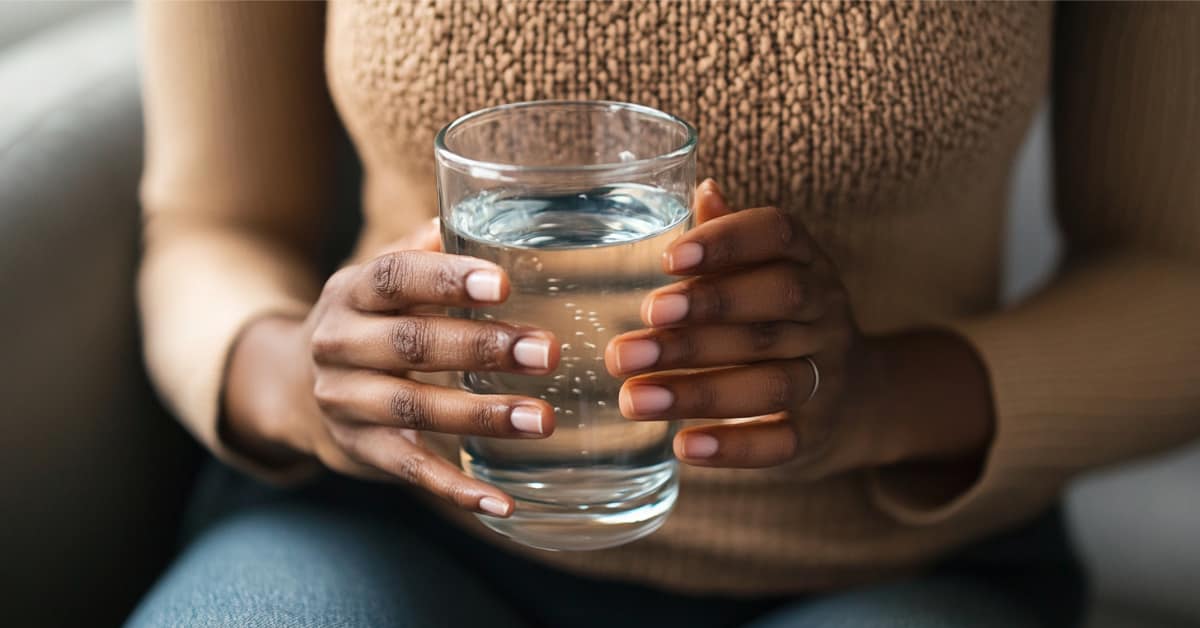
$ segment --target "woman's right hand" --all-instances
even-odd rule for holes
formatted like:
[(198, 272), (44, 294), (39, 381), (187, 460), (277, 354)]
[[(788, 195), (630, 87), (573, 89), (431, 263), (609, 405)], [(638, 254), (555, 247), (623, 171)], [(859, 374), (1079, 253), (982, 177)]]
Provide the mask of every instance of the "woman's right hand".
[(550, 332), (494, 321), (471, 321), (419, 312), (423, 306), (483, 307), (505, 301), (510, 289), (503, 270), (485, 260), (424, 250), (399, 250), (338, 271), (327, 282), (318, 301), (304, 321), (276, 318), (263, 318), (249, 325), (235, 344), (226, 380), (224, 435), (228, 443), (260, 460), (281, 462), (312, 456), (334, 471), (361, 478), (405, 481), (422, 487), (468, 510), (508, 517), (514, 506), (511, 497), (489, 485), (466, 476), (455, 466), (421, 445), (422, 431), (509, 438), (545, 438), (555, 429), (552, 407), (543, 400), (510, 395), (478, 395), (416, 381), (406, 376), (409, 371), (502, 371), (534, 375), (547, 374), (557, 366), (559, 344)]

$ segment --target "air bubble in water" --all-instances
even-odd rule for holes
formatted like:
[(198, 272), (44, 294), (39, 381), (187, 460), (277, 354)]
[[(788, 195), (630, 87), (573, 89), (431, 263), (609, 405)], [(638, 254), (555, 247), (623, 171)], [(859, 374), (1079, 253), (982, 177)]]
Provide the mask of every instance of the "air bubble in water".
[(572, 388), (571, 391), (574, 394), (578, 395), (582, 394), (582, 390), (579, 388)]
[(576, 307), (576, 304), (572, 302), (568, 302), (564, 303), (564, 308), (572, 308)]
[(605, 401), (601, 400), (600, 400), (596, 402), (599, 407), (606, 407), (607, 405)]
[(551, 394), (555, 394), (559, 392), (559, 389), (556, 387), (547, 387), (546, 391)]

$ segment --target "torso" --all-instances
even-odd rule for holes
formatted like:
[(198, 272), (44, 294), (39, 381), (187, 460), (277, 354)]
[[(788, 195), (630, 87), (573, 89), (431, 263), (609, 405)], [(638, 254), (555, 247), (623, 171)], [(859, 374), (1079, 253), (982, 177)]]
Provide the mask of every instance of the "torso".
[[(327, 60), (330, 89), (367, 167), (366, 226), (357, 255), (365, 256), (435, 211), (431, 141), (437, 129), (463, 113), (505, 102), (554, 98), (596, 98), (640, 102), (685, 117), (700, 130), (698, 174), (718, 180), (736, 206), (778, 205), (800, 215), (841, 269), (862, 326), (872, 332), (986, 311), (995, 305), (1005, 193), (1011, 160), (1048, 80), (1051, 10), (1049, 4), (690, 2), (333, 2), (328, 13)], [(588, 554), (585, 560), (561, 554), (542, 558), (587, 571), (685, 587), (724, 591), (807, 588), (857, 580), (866, 573), (900, 567), (945, 542), (950, 530), (897, 531), (870, 508), (855, 477), (803, 486), (782, 468), (760, 471), (687, 470), (677, 512), (660, 532), (627, 548)]]

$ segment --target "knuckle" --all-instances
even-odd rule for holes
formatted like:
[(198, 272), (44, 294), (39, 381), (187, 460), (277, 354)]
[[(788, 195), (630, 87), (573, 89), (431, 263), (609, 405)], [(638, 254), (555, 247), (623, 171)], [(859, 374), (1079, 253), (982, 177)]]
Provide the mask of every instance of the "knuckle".
[(421, 484), (425, 476), (426, 461), (424, 454), (417, 452), (405, 452), (396, 456), (391, 466), (390, 473), (404, 481), (415, 484)]
[(713, 386), (701, 384), (697, 386), (693, 386), (687, 391), (688, 396), (691, 400), (689, 407), (702, 418), (716, 406), (716, 394)]
[(463, 291), (463, 287), (459, 272), (447, 265), (443, 264), (433, 267), (431, 280), (434, 290), (437, 295), (444, 299), (451, 299), (458, 295)]
[(728, 266), (731, 262), (734, 256), (734, 249), (726, 238), (712, 238), (703, 243), (706, 266), (718, 268)]
[(784, 248), (789, 247), (793, 242), (795, 238), (795, 228), (792, 215), (784, 209), (777, 207), (769, 207), (768, 209), (773, 215), (777, 224), (776, 229), (779, 244)]
[(791, 374), (780, 365), (768, 368), (763, 379), (764, 391), (767, 400), (772, 408), (785, 408), (791, 400), (793, 387)]
[(400, 427), (421, 431), (432, 429), (434, 421), (426, 406), (425, 401), (422, 396), (414, 387), (402, 386), (393, 391), (389, 400), (389, 413), (392, 420)]
[(451, 503), (457, 506), (473, 510), (477, 501), (476, 497), (468, 486), (462, 482), (448, 482), (442, 489), (442, 493), (445, 499)]
[(322, 293), (334, 293), (339, 292), (350, 283), (352, 277), (356, 271), (355, 266), (347, 266), (332, 274), (326, 281)]
[(712, 282), (704, 281), (693, 282), (691, 289), (693, 302), (701, 318), (707, 320), (721, 319), (727, 315), (730, 307), (730, 300), (724, 289)]
[(475, 331), (469, 341), (469, 353), (474, 363), (486, 369), (492, 369), (500, 367), (505, 361), (509, 342), (509, 333), (493, 326), (486, 326)]
[(503, 424), (500, 418), (501, 409), (495, 406), (488, 404), (478, 404), (469, 411), (467, 417), (473, 432), (478, 433), (495, 433), (504, 431), (498, 427)]
[(319, 325), (314, 331), (310, 340), (310, 347), (312, 358), (317, 362), (321, 362), (326, 361), (341, 352), (344, 348), (344, 340), (323, 325)]
[(401, 357), (406, 363), (413, 365), (422, 364), (427, 361), (431, 336), (428, 321), (417, 317), (404, 317), (395, 321), (390, 332), (390, 343), (395, 353)]
[(384, 298), (394, 297), (402, 291), (402, 284), (407, 259), (402, 252), (396, 252), (383, 255), (377, 258), (372, 262), (371, 273), (372, 289), (377, 296)]
[(328, 377), (317, 376), (314, 380), (312, 391), (313, 396), (318, 406), (324, 413), (329, 414), (339, 402), (339, 396), (335, 386)]
[(330, 447), (323, 444), (316, 446), (316, 452), (319, 459), (328, 466), (335, 469), (334, 464), (344, 465), (349, 462), (347, 452), (356, 451), (357, 443), (352, 430), (331, 422), (326, 422), (326, 431), (329, 436), (329, 442), (336, 446)]
[(749, 336), (749, 344), (754, 352), (766, 352), (776, 347), (781, 333), (781, 329), (779, 323), (767, 322), (751, 324), (747, 329)]
[(694, 334), (683, 328), (669, 328), (662, 332), (660, 338), (664, 346), (671, 348), (673, 360), (678, 363), (685, 364), (694, 361), (698, 356), (699, 348)]
[(787, 307), (789, 313), (794, 313), (806, 304), (808, 297), (808, 291), (805, 279), (805, 274), (801, 268), (797, 267), (792, 267), (789, 271), (783, 287), (782, 295), (785, 307)]

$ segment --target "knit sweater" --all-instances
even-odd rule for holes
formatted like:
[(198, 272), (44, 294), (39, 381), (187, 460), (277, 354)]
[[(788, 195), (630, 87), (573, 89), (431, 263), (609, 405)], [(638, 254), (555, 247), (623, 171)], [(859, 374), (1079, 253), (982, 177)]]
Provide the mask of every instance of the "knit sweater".
[[(304, 470), (267, 468), (228, 449), (218, 429), (222, 377), (232, 343), (249, 321), (271, 313), (304, 316), (323, 283), (311, 261), (325, 231), (321, 213), (332, 168), (331, 131), (339, 120), (349, 129), (365, 167), (364, 226), (353, 261), (365, 259), (436, 212), (431, 138), (440, 126), (469, 111), (505, 102), (553, 98), (599, 98), (643, 103), (687, 118), (699, 129), (698, 172), (719, 182), (735, 207), (777, 205), (799, 216), (838, 265), (862, 330), (878, 334), (919, 326), (947, 326), (967, 339), (985, 362), (992, 390), (996, 426), (977, 480), (964, 491), (940, 493), (935, 473), (915, 479), (889, 469), (863, 470), (817, 481), (800, 477), (787, 465), (753, 471), (683, 467), (678, 505), (662, 530), (627, 546), (588, 553), (519, 552), (569, 570), (681, 590), (752, 594), (831, 588), (901, 571), (1036, 514), (1052, 504), (1067, 480), (1082, 471), (1175, 446), (1200, 433), (1200, 54), (1199, 5), (946, 3), (560, 2), (373, 1), (330, 4), (152, 3), (143, 7), (147, 160), (142, 190), (146, 224), (140, 291), (148, 364), (160, 392), (195, 436), (224, 460), (267, 478), (288, 479)], [(1046, 90), (1053, 91), (1058, 219), (1068, 255), (1054, 279), (1028, 301), (1002, 312), (997, 297), (1008, 180), (1015, 151)], [(470, 515), (451, 515), (477, 531)]]

